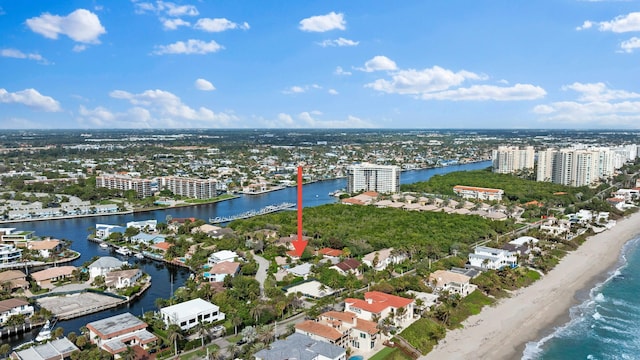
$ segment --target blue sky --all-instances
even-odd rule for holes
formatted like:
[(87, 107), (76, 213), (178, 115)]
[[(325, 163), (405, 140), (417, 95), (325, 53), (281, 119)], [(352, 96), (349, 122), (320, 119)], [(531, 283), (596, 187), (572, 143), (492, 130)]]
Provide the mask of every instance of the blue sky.
[(260, 1), (256, 0), (200, 1), (80, 1), (0, 0), (0, 129), (59, 128), (498, 128), (639, 129), (640, 125), (640, 7), (639, 1), (579, 1), (575, 0), (497, 1), (378, 1)]

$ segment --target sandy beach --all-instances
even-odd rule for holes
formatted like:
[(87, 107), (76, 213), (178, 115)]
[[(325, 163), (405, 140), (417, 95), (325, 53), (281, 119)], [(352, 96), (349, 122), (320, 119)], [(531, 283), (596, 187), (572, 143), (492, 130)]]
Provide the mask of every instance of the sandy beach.
[(450, 331), (435, 349), (420, 359), (520, 359), (527, 342), (535, 341), (551, 333), (554, 327), (566, 323), (569, 319), (569, 309), (578, 303), (577, 293), (592, 288), (596, 284), (605, 280), (618, 261), (624, 244), (640, 233), (640, 211), (618, 221), (617, 225), (611, 229), (590, 237), (577, 250), (567, 254), (556, 267), (540, 280), (528, 287), (520, 289), (509, 298), (502, 300), (493, 306), (485, 308), (480, 314), (468, 318), (463, 324), (463, 328)]

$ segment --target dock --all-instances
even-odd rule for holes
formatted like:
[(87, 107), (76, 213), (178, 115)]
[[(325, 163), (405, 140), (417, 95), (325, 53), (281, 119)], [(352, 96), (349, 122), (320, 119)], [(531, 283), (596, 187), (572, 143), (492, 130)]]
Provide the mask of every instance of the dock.
[(297, 204), (284, 202), (280, 204), (274, 205), (269, 205), (261, 209), (257, 210), (252, 210), (242, 213), (230, 216), (210, 218), (208, 222), (215, 224), (230, 222), (236, 220), (250, 218), (256, 216), (263, 215), (287, 209), (294, 207)]

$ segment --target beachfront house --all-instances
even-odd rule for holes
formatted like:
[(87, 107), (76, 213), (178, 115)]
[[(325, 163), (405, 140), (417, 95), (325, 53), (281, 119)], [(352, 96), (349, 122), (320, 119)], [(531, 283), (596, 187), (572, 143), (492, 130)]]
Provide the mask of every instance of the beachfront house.
[(225, 318), (225, 314), (221, 312), (218, 306), (202, 299), (198, 298), (170, 306), (159, 309), (163, 321), (168, 326), (172, 324), (178, 325), (183, 330), (189, 330), (201, 322), (204, 323), (212, 323), (224, 320)]
[[(357, 317), (355, 313), (334, 311), (330, 311), (320, 314), (316, 322), (341, 332), (346, 338), (346, 342), (339, 346), (347, 347), (348, 346), (361, 351), (366, 352), (374, 348), (381, 340), (377, 323)], [(297, 326), (295, 331), (299, 332)]]
[(30, 305), (27, 301), (17, 298), (12, 298), (0, 301), (0, 325), (5, 323), (9, 318), (15, 315), (23, 315), (26, 317), (31, 317), (34, 313), (34, 307)]
[(470, 277), (462, 274), (444, 270), (437, 270), (429, 275), (429, 284), (437, 291), (446, 291), (452, 294), (458, 294), (463, 297), (464, 297), (474, 291), (477, 287), (470, 283)]
[(86, 325), (91, 343), (95, 344), (100, 348), (117, 357), (118, 359), (120, 353), (126, 351), (128, 347), (141, 347), (144, 351), (154, 345), (158, 339), (155, 335), (147, 330), (147, 324), (129, 312), (92, 322)]
[(502, 249), (497, 249), (483, 246), (479, 246), (474, 249), (474, 253), (470, 253), (468, 257), (470, 265), (475, 268), (497, 270), (507, 266), (513, 267), (517, 265), (517, 258), (516, 254), (510, 251)]
[(124, 265), (128, 265), (128, 262), (120, 260), (114, 257), (102, 257), (95, 261), (89, 265), (89, 270), (90, 278), (93, 279), (98, 276), (104, 276), (111, 271), (121, 269)]
[(373, 291), (364, 293), (364, 300), (353, 298), (346, 298), (344, 311), (354, 313), (360, 318), (371, 321), (375, 319), (383, 319), (389, 317), (396, 326), (401, 326), (406, 325), (413, 317), (414, 299), (405, 298), (377, 291)]
[(323, 341), (341, 347), (346, 347), (349, 338), (347, 330), (344, 332), (340, 331), (334, 327), (326, 324), (311, 320), (305, 320), (295, 325), (295, 332), (306, 335), (315, 340)]

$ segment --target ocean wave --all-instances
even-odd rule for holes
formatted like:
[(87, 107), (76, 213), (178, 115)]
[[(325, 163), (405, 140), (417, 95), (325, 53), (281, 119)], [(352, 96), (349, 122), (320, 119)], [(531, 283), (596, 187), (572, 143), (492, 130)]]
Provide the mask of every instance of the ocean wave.
[[(571, 336), (571, 334), (583, 331), (578, 329), (577, 325), (585, 320), (589, 313), (594, 319), (600, 315), (595, 308), (595, 304), (601, 300), (606, 300), (601, 291), (602, 288), (616, 277), (622, 275), (622, 271), (628, 266), (627, 254), (640, 242), (640, 237), (637, 237), (627, 242), (623, 247), (616, 267), (613, 271), (609, 272), (609, 276), (603, 281), (595, 285), (589, 292), (589, 297), (579, 304), (569, 309), (570, 317), (570, 321), (560, 327), (556, 327), (552, 333), (537, 341), (531, 341), (526, 344), (522, 355), (521, 360), (534, 360), (539, 358), (544, 352), (543, 346), (550, 340), (555, 338)], [(602, 339), (609, 344), (613, 339)]]

